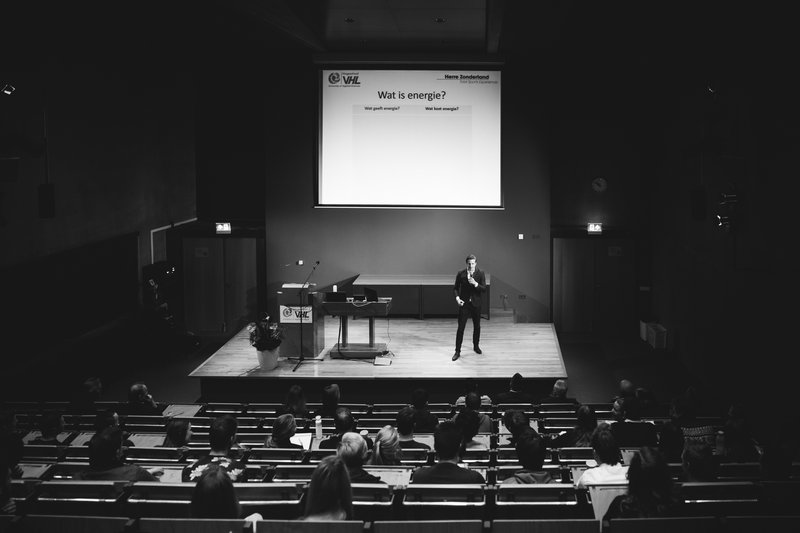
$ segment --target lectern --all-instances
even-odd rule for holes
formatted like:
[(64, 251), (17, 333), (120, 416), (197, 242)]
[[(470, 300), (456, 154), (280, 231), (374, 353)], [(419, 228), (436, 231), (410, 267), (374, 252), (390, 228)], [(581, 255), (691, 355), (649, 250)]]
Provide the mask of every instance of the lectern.
[(318, 301), (322, 300), (322, 295), (314, 291), (315, 283), (284, 283), (278, 293), (279, 317), (279, 322), (285, 329), (285, 337), (281, 345), (281, 356), (299, 359), (301, 355), (301, 337), (302, 339), (302, 359), (314, 359), (323, 351), (325, 343), (324, 336), (324, 316)]
[[(386, 349), (386, 343), (375, 343), (374, 320), (376, 316), (387, 317), (391, 306), (392, 298), (379, 298), (378, 301), (371, 302), (365, 301), (323, 302), (322, 307), (327, 314), (340, 317), (341, 329), (341, 342), (332, 348), (330, 352), (330, 358), (371, 358), (382, 354)], [(369, 322), (369, 343), (349, 343), (348, 338), (348, 320), (349, 316), (358, 317), (367, 317)]]

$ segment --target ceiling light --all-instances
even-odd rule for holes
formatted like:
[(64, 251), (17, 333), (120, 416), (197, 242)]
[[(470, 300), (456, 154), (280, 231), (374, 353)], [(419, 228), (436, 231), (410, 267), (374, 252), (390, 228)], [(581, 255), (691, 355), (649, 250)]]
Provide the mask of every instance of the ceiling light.
[(2, 89), (2, 92), (7, 95), (10, 95), (16, 90), (14, 86), (8, 83), (5, 83)]
[(436, 23), (439, 24), (443, 24), (447, 22), (447, 19), (443, 17), (436, 17), (432, 20)]
[(344, 17), (344, 22), (351, 24), (355, 22), (355, 19), (351, 17), (346, 17), (345, 19)]

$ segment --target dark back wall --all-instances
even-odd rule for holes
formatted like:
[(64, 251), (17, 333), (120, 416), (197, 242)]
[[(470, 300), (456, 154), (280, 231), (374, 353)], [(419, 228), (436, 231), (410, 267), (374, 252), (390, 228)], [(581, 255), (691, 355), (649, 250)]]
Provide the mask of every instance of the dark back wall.
[[(313, 208), (315, 181), (315, 109), (317, 100), (315, 70), (308, 57), (281, 64), (282, 77), (270, 83), (266, 97), (280, 103), (268, 107), (267, 158), (269, 165), (266, 221), (267, 243), (267, 276), (272, 295), (281, 282), (303, 282), (315, 260), (321, 261), (312, 280), (322, 287), (359, 274), (453, 274), (464, 265), (465, 255), (474, 252), (481, 267), (492, 274), (492, 306), (501, 307), (500, 294), (507, 293), (521, 320), (546, 323), (550, 318), (550, 246), (549, 242), (550, 198), (550, 178), (546, 144), (548, 124), (539, 85), (530, 83), (511, 67), (503, 70), (503, 184), (505, 209), (501, 211), (446, 210), (318, 209)], [(303, 267), (294, 266), (295, 260), (303, 258), (307, 264)]]

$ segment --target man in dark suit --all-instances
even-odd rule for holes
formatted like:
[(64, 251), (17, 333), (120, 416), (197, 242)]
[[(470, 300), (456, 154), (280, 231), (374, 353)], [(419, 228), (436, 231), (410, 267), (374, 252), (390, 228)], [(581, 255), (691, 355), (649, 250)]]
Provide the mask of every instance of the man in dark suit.
[(465, 327), (468, 319), (472, 318), (473, 328), (473, 349), (478, 354), (483, 353), (479, 346), (480, 338), (481, 303), (482, 293), (486, 290), (485, 275), (476, 265), (477, 261), (475, 255), (471, 254), (466, 257), (467, 268), (458, 272), (454, 285), (454, 291), (456, 302), (459, 307), (455, 352), (452, 358), (453, 362), (459, 358)]

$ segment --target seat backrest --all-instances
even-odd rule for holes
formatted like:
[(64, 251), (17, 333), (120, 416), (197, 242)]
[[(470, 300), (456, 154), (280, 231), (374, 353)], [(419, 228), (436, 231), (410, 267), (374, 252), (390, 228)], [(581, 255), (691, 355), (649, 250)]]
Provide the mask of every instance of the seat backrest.
[(602, 520), (611, 503), (616, 496), (626, 494), (628, 487), (627, 483), (621, 484), (591, 484), (587, 486), (595, 519)]
[(615, 533), (671, 533), (675, 532), (686, 533), (705, 533), (717, 530), (717, 518), (708, 516), (706, 517), (674, 517), (652, 518), (635, 518), (615, 519), (609, 520), (609, 529)]
[(313, 521), (291, 520), (259, 520), (254, 523), (256, 533), (363, 533), (364, 528), (364, 524), (361, 520), (339, 521)]
[(421, 484), (411, 483), (406, 487), (404, 499), (404, 505), (421, 505), (443, 503), (441, 502), (481, 505), (485, 505), (485, 486), (478, 484)]
[(123, 533), (130, 518), (124, 517), (73, 516), (65, 515), (44, 515), (28, 514), (20, 519), (18, 531), (29, 533), (48, 533), (56, 531), (60, 533)]
[(482, 521), (478, 520), (454, 520), (450, 521), (430, 520), (407, 520), (405, 521), (375, 521), (373, 524), (373, 533), (482, 533)]
[[(750, 533), (756, 531), (774, 533), (795, 533), (800, 530), (800, 516), (728, 516), (723, 519), (723, 526), (722, 531), (725, 533)], [(793, 511), (797, 514), (797, 509)]]
[(492, 521), (492, 533), (598, 533), (600, 530), (600, 521), (592, 519), (547, 519), (525, 520), (512, 520), (500, 519)]
[(138, 529), (138, 533), (245, 533), (253, 531), (253, 522), (242, 520), (244, 519), (202, 519), (180, 518), (143, 518), (139, 519)]

